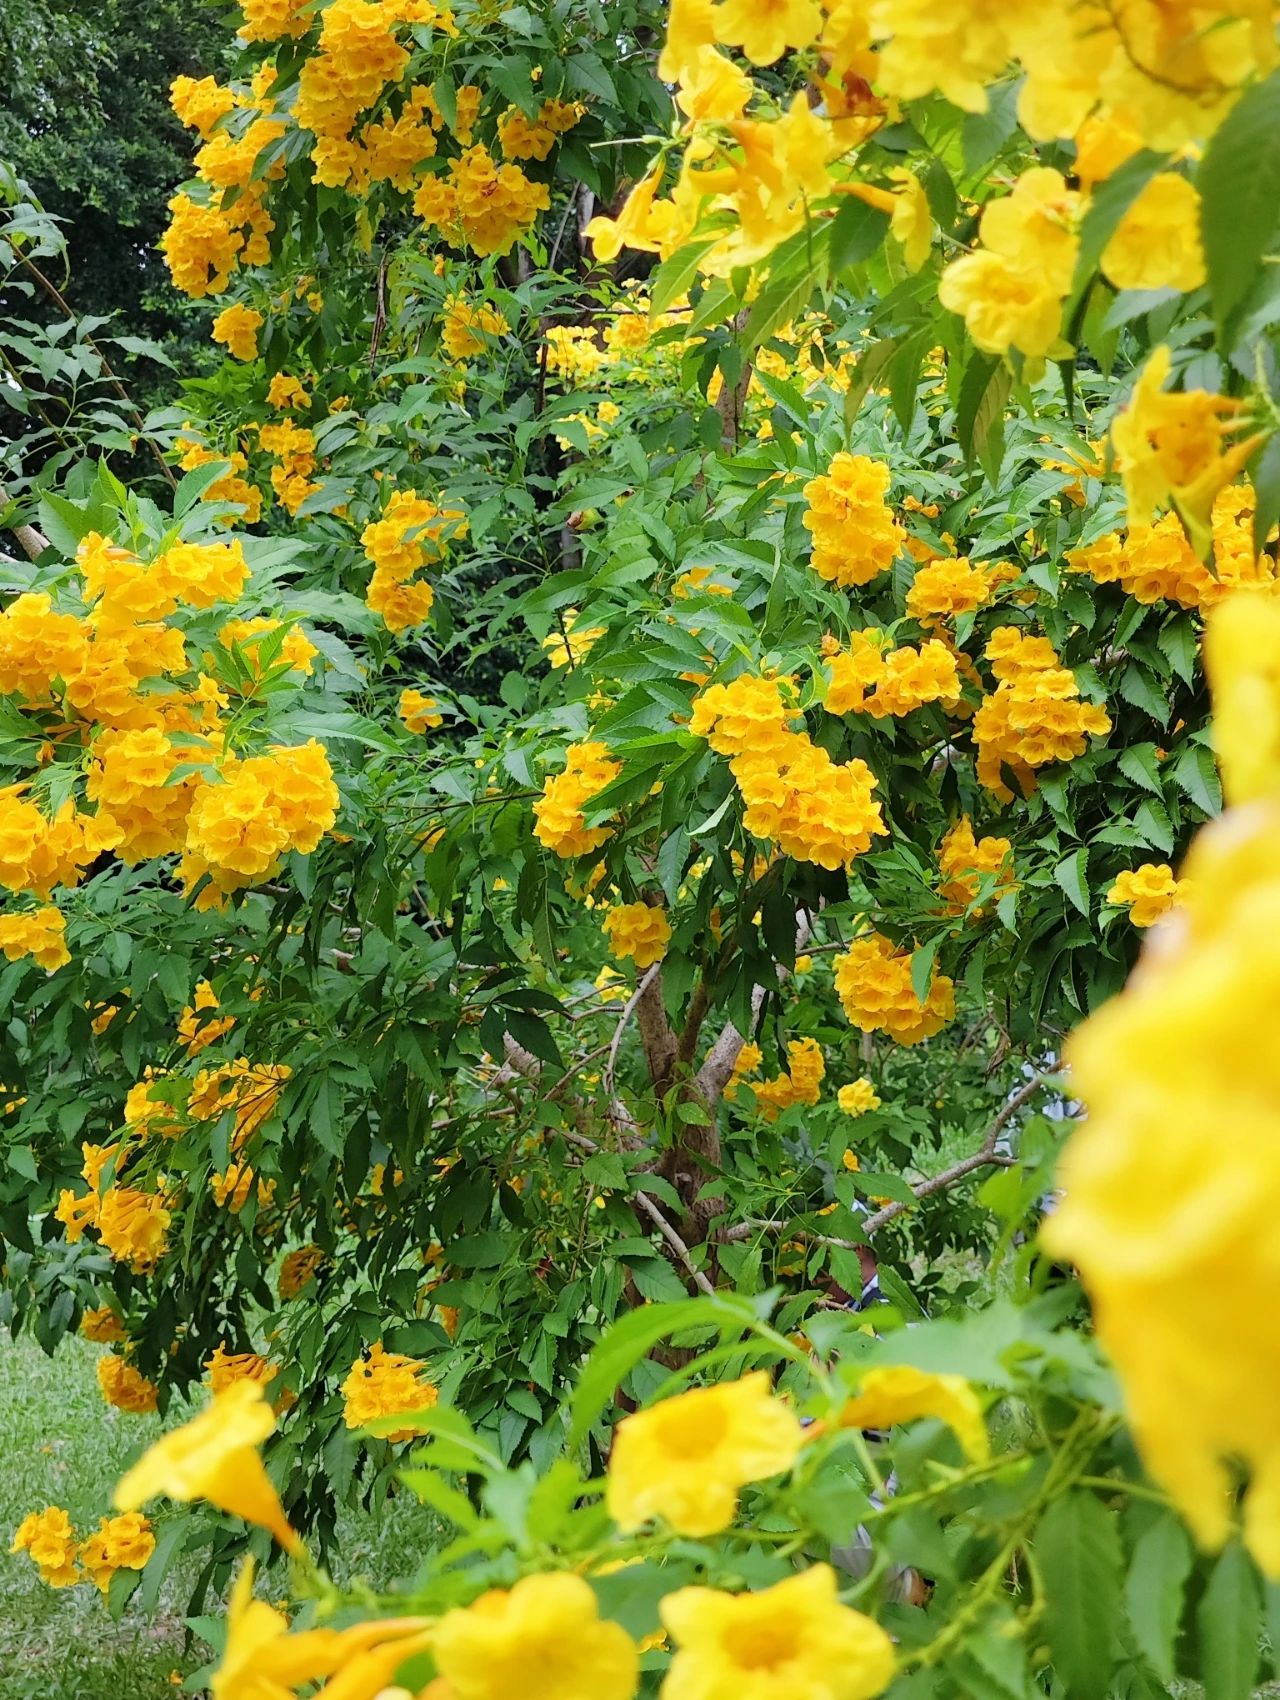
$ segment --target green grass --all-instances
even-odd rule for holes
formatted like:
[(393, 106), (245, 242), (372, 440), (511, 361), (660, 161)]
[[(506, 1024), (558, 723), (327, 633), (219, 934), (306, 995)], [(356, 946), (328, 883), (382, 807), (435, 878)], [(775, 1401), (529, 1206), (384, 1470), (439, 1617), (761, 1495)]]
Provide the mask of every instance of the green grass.
[[(200, 1568), (194, 1559), (176, 1567), (166, 1582), (157, 1612), (148, 1616), (132, 1606), (114, 1623), (91, 1584), (53, 1591), (43, 1584), (26, 1554), (7, 1555), (12, 1532), (27, 1513), (53, 1503), (66, 1508), (79, 1532), (90, 1533), (108, 1507), (111, 1488), (139, 1447), (162, 1432), (160, 1418), (126, 1415), (104, 1405), (94, 1367), (101, 1350), (71, 1337), (50, 1360), (29, 1340), (12, 1341), (0, 1330), (0, 1668), (0, 1700), (161, 1700), (181, 1692), (174, 1681), (203, 1666), (209, 1649), (197, 1640), (187, 1647), (183, 1610)], [(335, 1574), (368, 1578), (381, 1588), (413, 1570), (438, 1534), (434, 1516), (404, 1495), (374, 1516), (353, 1514), (341, 1522)]]

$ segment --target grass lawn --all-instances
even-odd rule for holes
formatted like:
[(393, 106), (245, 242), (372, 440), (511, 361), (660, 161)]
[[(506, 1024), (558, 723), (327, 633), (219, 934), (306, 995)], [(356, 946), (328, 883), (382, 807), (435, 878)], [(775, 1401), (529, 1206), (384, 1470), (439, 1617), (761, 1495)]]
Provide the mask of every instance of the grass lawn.
[[(94, 1368), (101, 1349), (70, 1337), (51, 1361), (28, 1339), (13, 1341), (0, 1333), (0, 1700), (173, 1700), (183, 1676), (205, 1664), (209, 1649), (198, 1640), (186, 1649), (183, 1610), (198, 1570), (195, 1560), (169, 1577), (158, 1614), (149, 1617), (131, 1606), (119, 1623), (113, 1622), (90, 1584), (54, 1591), (43, 1584), (26, 1554), (7, 1555), (12, 1532), (27, 1513), (55, 1503), (67, 1509), (78, 1532), (90, 1533), (107, 1507), (111, 1488), (139, 1445), (161, 1433), (160, 1418), (127, 1415), (104, 1405)], [(388, 1506), (379, 1518), (352, 1517), (340, 1535), (343, 1570), (386, 1584), (430, 1547), (437, 1527), (431, 1514), (406, 1498)]]

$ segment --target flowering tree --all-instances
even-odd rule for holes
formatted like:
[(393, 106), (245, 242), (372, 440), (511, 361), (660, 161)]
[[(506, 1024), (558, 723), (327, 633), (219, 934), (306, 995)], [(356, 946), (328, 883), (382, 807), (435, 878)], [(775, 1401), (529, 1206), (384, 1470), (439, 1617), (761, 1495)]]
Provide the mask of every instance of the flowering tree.
[[(461, 6), (451, 15), (422, 0), (247, 0), (226, 80), (178, 78), (172, 104), (197, 144), (162, 246), (176, 288), (212, 308), (223, 364), (116, 442), (69, 399), (5, 472), (16, 548), (0, 630), (4, 996), (6, 1314), (51, 1346), (72, 1326), (113, 1347), (99, 1370), (110, 1403), (149, 1410), (205, 1379), (217, 1403), (121, 1485), (120, 1514), (82, 1544), (55, 1507), (18, 1533), (50, 1582), (97, 1579), (117, 1602), (181, 1542), (210, 1545), (210, 1578), (226, 1578), (247, 1517), (292, 1550), (319, 1622), (340, 1604), (313, 1565), (341, 1496), (385, 1494), (402, 1443), (426, 1437), (405, 1478), (458, 1529), (403, 1615), (299, 1632), (238, 1583), (220, 1683), (506, 1696), (540, 1636), (551, 1694), (719, 1698), (753, 1683), (810, 1695), (1158, 1694), (1181, 1671), (1243, 1696), (1256, 1673), (1261, 1568), (1272, 1574), (1267, 1307), (1242, 1331), (1237, 1375), (1201, 1385), (1239, 1234), (1267, 1291), (1268, 1131), (1250, 1012), (1267, 1008), (1267, 800), (1275, 786), (1270, 628), (1280, 494), (1271, 375), (1277, 48), (1269, 9), (1067, 5), (1048, 17), (948, 3)], [(1073, 1144), (1049, 1250), (1084, 1269), (1131, 1427), (1068, 1281), (1029, 1236), (1079, 1091), (1098, 1113)], [(1205, 615), (1217, 633), (1220, 754), (1238, 822), (1207, 831), (1185, 879), (1173, 869), (1222, 800), (1198, 648)], [(32, 343), (9, 365), (41, 408), (75, 377)], [(141, 1510), (155, 1493), (208, 1504), (150, 1555)], [(1152, 925), (1183, 959), (1113, 999)], [(55, 237), (20, 211), (7, 236), (17, 278)], [(1242, 1546), (1229, 1540), (1228, 1457), (1254, 1470)], [(146, 441), (168, 480), (123, 484), (108, 462)], [(1247, 1130), (1230, 1156), (1209, 1133), (1221, 1091)], [(1190, 1576), (1199, 1638), (1177, 1639)], [(1198, 1559), (1169, 1501), (1220, 1558)]]

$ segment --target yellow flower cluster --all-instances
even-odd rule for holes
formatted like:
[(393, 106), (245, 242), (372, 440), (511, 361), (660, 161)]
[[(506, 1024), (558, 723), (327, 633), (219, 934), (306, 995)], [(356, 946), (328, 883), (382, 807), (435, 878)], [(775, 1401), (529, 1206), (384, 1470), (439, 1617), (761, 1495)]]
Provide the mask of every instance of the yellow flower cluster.
[(663, 909), (641, 902), (611, 906), (605, 913), (602, 925), (611, 951), (617, 958), (632, 958), (637, 968), (646, 968), (662, 960), (671, 936), (671, 927)]
[(289, 850), (310, 854), (335, 822), (339, 798), (325, 751), (314, 739), (295, 747), (273, 746), (268, 754), (243, 760), (227, 757), (222, 766), (221, 783), (200, 788), (187, 819), (186, 847), (179, 869), (189, 892), (207, 875), (211, 886), (201, 896), (205, 906), (218, 905), (227, 894), (271, 875)]
[(927, 999), (922, 1003), (912, 987), (912, 952), (897, 948), (884, 935), (874, 934), (852, 941), (848, 951), (835, 959), (835, 988), (848, 1020), (864, 1032), (883, 1031), (899, 1044), (912, 1045), (935, 1034), (955, 1015), (954, 982), (933, 969)]
[(216, 1395), (238, 1381), (250, 1380), (264, 1385), (278, 1376), (280, 1366), (255, 1353), (232, 1354), (220, 1343), (205, 1364), (210, 1390)]
[(889, 650), (886, 633), (872, 628), (852, 633), (848, 649), (828, 654), (830, 677), (823, 704), (832, 714), (865, 713), (877, 718), (905, 715), (931, 702), (951, 703), (960, 696), (960, 682), (956, 657), (946, 644), (936, 639), (926, 640), (918, 649), (907, 645)]
[(101, 1518), (99, 1529), (82, 1542), (78, 1542), (67, 1511), (52, 1505), (41, 1512), (28, 1514), (15, 1532), (10, 1553), (27, 1552), (45, 1584), (58, 1589), (89, 1579), (105, 1594), (115, 1573), (121, 1569), (142, 1570), (155, 1550), (155, 1542), (149, 1521), (136, 1513)]
[(916, 573), (906, 599), (906, 612), (925, 629), (935, 629), (963, 614), (975, 612), (990, 600), (997, 575), (986, 563), (971, 563), (967, 558), (941, 558), (922, 567)]
[[(379, 1418), (410, 1415), (435, 1405), (438, 1396), (436, 1388), (421, 1378), (425, 1365), (405, 1355), (387, 1352), (378, 1341), (356, 1361), (342, 1386), (345, 1424), (350, 1428), (360, 1428)], [(418, 1426), (408, 1425), (384, 1437), (393, 1442), (410, 1438), (423, 1431)]]
[(1186, 899), (1186, 883), (1175, 878), (1172, 868), (1167, 864), (1144, 863), (1135, 869), (1122, 871), (1107, 893), (1107, 903), (1128, 906), (1130, 922), (1137, 928), (1149, 928)]
[(497, 120), (498, 139), (504, 156), (509, 160), (546, 159), (561, 135), (576, 126), (585, 113), (585, 107), (580, 103), (551, 99), (543, 102), (535, 118), (531, 121), (518, 107), (509, 107)]
[(553, 668), (574, 666), (586, 656), (599, 638), (605, 635), (606, 627), (580, 627), (578, 609), (566, 608), (560, 616), (560, 628), (550, 633), (542, 642), (542, 647)]
[(427, 620), (434, 600), (434, 590), (427, 580), (414, 580), (414, 575), (427, 564), (442, 561), (450, 539), (465, 536), (466, 522), (461, 509), (443, 507), (411, 490), (393, 492), (380, 519), (367, 524), (360, 537), (366, 556), (375, 566), (366, 593), (367, 603), (393, 632), (401, 631)]
[(265, 321), (263, 315), (241, 303), (234, 303), (221, 311), (214, 320), (211, 333), (214, 341), (224, 345), (232, 357), (247, 362), (256, 359), (258, 352), (258, 333)]
[(278, 499), (289, 514), (295, 514), (309, 495), (320, 487), (309, 478), (316, 465), (316, 437), (309, 428), (297, 425), (291, 417), (287, 416), (278, 422), (260, 426), (258, 433), (259, 445), (263, 451), (276, 457), (278, 462), (271, 470), (271, 483)]
[(444, 300), (441, 325), (441, 344), (451, 359), (459, 361), (484, 351), (487, 345), (486, 340), (508, 334), (510, 327), (505, 317), (495, 309), (482, 302), (471, 302), (462, 294), (452, 293)]
[(600, 847), (610, 838), (613, 828), (609, 825), (587, 827), (582, 808), (622, 773), (622, 765), (611, 757), (607, 746), (597, 741), (587, 741), (568, 747), (564, 770), (545, 781), (542, 796), (532, 805), (535, 821), (534, 834), (544, 846), (563, 858), (580, 856)]
[(310, 406), (311, 397), (301, 382), (297, 377), (278, 371), (270, 380), (267, 397), (268, 404), (279, 411), (286, 412), (293, 408), (304, 409)]
[(964, 315), (973, 342), (984, 351), (1001, 354), (1012, 347), (1033, 358), (1047, 355), (1059, 347), (1062, 304), (1070, 288), (1080, 244), (1077, 230), (1082, 198), (1067, 187), (1061, 173), (1046, 167), (1035, 167), (1021, 174), (1009, 196), (987, 203), (979, 222), (981, 248), (952, 262), (939, 281), (938, 299), (944, 308)]
[(804, 733), (791, 733), (786, 724), (789, 717), (777, 681), (745, 675), (731, 683), (711, 685), (696, 698), (689, 728), (730, 759), (730, 766), (744, 802), (743, 824), (754, 836), (775, 841), (786, 855), (832, 869), (847, 865), (885, 831), (880, 807), (871, 798), (877, 779), (859, 758), (840, 766)]
[(130, 1414), (147, 1414), (157, 1410), (158, 1387), (124, 1358), (114, 1353), (107, 1353), (97, 1361), (97, 1375), (101, 1391), (107, 1404)]
[(0, 916), (0, 949), (11, 962), (28, 955), (49, 974), (70, 962), (71, 956), (65, 945), (65, 919), (54, 906), (46, 905), (30, 912)]
[(985, 652), (999, 683), (995, 692), (984, 697), (973, 721), (973, 734), (977, 749), (976, 771), (980, 782), (1007, 803), (1014, 795), (1003, 779), (1002, 768), (1009, 768), (1027, 795), (1035, 788), (1035, 769), (1051, 763), (1069, 761), (1083, 753), (1088, 736), (1104, 736), (1112, 725), (1104, 707), (1081, 701), (1076, 678), (1064, 667), (1048, 638), (1027, 636), (1014, 627), (1000, 627), (993, 633)]
[[(1223, 1293), (1262, 1293), (1271, 1279), (1273, 1225), (1280, 1202), (1280, 1173), (1275, 1162), (1279, 1081), (1268, 1017), (1280, 992), (1280, 963), (1273, 945), (1280, 916), (1276, 802), (1271, 800), (1237, 808), (1200, 834), (1185, 864), (1194, 887), (1182, 918), (1122, 993), (1075, 1031), (1067, 1047), (1073, 1087), (1090, 1112), (1071, 1139), (1059, 1172), (1066, 1197), (1042, 1231), (1053, 1255), (1076, 1261), (1093, 1301), (1098, 1337), (1120, 1375), (1131, 1423), (1147, 1468), (1187, 1517), (1202, 1544), (1217, 1547), (1227, 1538), (1241, 1465), (1253, 1473), (1244, 1508), (1244, 1540), (1267, 1575), (1280, 1576), (1280, 1426), (1268, 1391), (1280, 1344), (1275, 1308), (1262, 1304), (1222, 1305)], [(1270, 675), (1274, 651), (1258, 662)]]
[(845, 1404), (840, 1417), (841, 1426), (863, 1429), (880, 1429), (926, 1417), (942, 1421), (953, 1430), (967, 1459), (982, 1464), (989, 1456), (990, 1444), (980, 1400), (972, 1386), (961, 1375), (926, 1372), (909, 1365), (887, 1365), (870, 1368), (861, 1374), (855, 1396)]
[(86, 1311), (82, 1314), (79, 1330), (82, 1337), (92, 1342), (102, 1344), (122, 1344), (127, 1338), (126, 1332), (117, 1313), (108, 1304)]
[(757, 1083), (753, 1089), (758, 1110), (767, 1121), (774, 1122), (781, 1111), (795, 1104), (814, 1105), (820, 1100), (820, 1084), (825, 1074), (825, 1061), (821, 1048), (815, 1039), (806, 1037), (788, 1042), (788, 1069), (774, 1077)]
[(889, 568), (903, 543), (904, 531), (883, 500), (891, 479), (889, 466), (863, 456), (840, 452), (834, 457), (826, 473), (809, 480), (803, 488), (808, 505), (803, 523), (813, 536), (812, 567), (823, 579), (845, 587), (865, 584)]
[(181, 74), (173, 82), (170, 89), (170, 104), (180, 123), (185, 127), (194, 129), (203, 140), (207, 140), (220, 120), (236, 109), (237, 101), (234, 92), (229, 88), (218, 84), (211, 75), (198, 80)]
[[(315, 823), (332, 826), (337, 797), (324, 751), (315, 743), (242, 761), (223, 754), (220, 712), (227, 700), (211, 676), (190, 674), (182, 629), (164, 623), (182, 607), (203, 610), (240, 596), (249, 575), (241, 543), (175, 543), (148, 564), (92, 533), (81, 544), (78, 560), (82, 596), (90, 611), (83, 618), (57, 613), (47, 593), (20, 595), (0, 617), (0, 688), (21, 698), (29, 713), (53, 713), (52, 737), (79, 736), (87, 751), (85, 793), (98, 812), (89, 815), (68, 799), (52, 822), (14, 786), (0, 792), (0, 884), (46, 899), (55, 885), (74, 885), (99, 853), (112, 850), (129, 863), (185, 850), (190, 885), (207, 870), (216, 881), (210, 900), (247, 882), (248, 861), (213, 824), (237, 808), (244, 838), (275, 836), (279, 849), (316, 847)], [(9, 942), (40, 946), (48, 965), (56, 962), (60, 924), (43, 911), (38, 917), (10, 917)], [(298, 663), (316, 653), (303, 635), (290, 633), (283, 648)], [(230, 622), (222, 636), (253, 636), (274, 622)], [(175, 778), (179, 765), (221, 763), (221, 783), (196, 770)]]
[(218, 461), (225, 461), (228, 472), (206, 486), (201, 495), (201, 501), (239, 504), (245, 509), (242, 516), (223, 515), (218, 522), (228, 527), (240, 522), (249, 525), (257, 524), (262, 512), (262, 491), (242, 476), (248, 469), (248, 458), (239, 448), (223, 453), (184, 436), (177, 441), (174, 448), (179, 451), (179, 464), (185, 472)]
[(388, 114), (378, 122), (365, 125), (358, 140), (351, 135), (360, 114), (374, 105), (388, 86), (399, 82), (409, 62), (409, 51), (397, 37), (396, 30), (408, 23), (444, 26), (444, 21), (428, 0), (335, 0), (323, 13), (317, 50), (303, 62), (294, 111), (297, 123), (316, 137), (312, 153), (315, 181), (331, 187), (348, 186), (353, 193), (364, 193), (372, 181), (386, 180), (405, 190), (411, 185), (413, 168), (436, 151), (435, 136), (422, 116), (430, 110), (430, 90), (415, 85), (396, 120)]
[(443, 724), (443, 718), (437, 711), (439, 705), (435, 699), (411, 687), (402, 691), (398, 703), (398, 715), (410, 733), (421, 734)]
[(184, 1045), (187, 1055), (194, 1057), (233, 1028), (236, 1023), (236, 1017), (216, 1015), (220, 1007), (219, 1000), (210, 982), (203, 979), (196, 984), (193, 1003), (182, 1010), (177, 1029), (178, 1040)]
[(296, 1297), (307, 1286), (325, 1260), (325, 1254), (319, 1246), (309, 1245), (288, 1252), (282, 1261), (277, 1287), (278, 1294), (281, 1300), (286, 1302)]
[(415, 196), (414, 209), (429, 227), (436, 227), (448, 241), (459, 247), (470, 247), (477, 255), (503, 255), (528, 232), (539, 212), (548, 210), (550, 203), (547, 187), (530, 180), (516, 164), (498, 164), (483, 145), (476, 144), (449, 162), (448, 174), (425, 178)]
[(881, 1107), (881, 1100), (870, 1078), (864, 1077), (838, 1088), (837, 1103), (841, 1111), (852, 1118), (857, 1118)]
[(1169, 513), (1152, 525), (1134, 525), (1125, 534), (1111, 533), (1067, 554), (1071, 571), (1089, 574), (1098, 584), (1116, 583), (1141, 603), (1171, 600), (1186, 608), (1210, 608), (1235, 588), (1273, 588), (1276, 583), (1276, 563), (1269, 552), (1254, 553), (1253, 532), (1256, 497), (1251, 485), (1228, 485), (1213, 500), (1210, 523), (1214, 565), (1210, 568), (1192, 547), (1177, 516)]
[(237, 33), (246, 42), (274, 42), (287, 36), (297, 37), (306, 33), (310, 19), (304, 10), (308, 0), (240, 0), (243, 21)]
[(995, 875), (995, 882), (992, 895), (997, 898), (1015, 887), (1011, 841), (994, 835), (976, 839), (970, 818), (966, 814), (948, 830), (939, 847), (940, 892), (951, 913), (962, 913), (977, 898), (983, 874)]
[[(201, 202), (182, 192), (169, 202), (171, 220), (160, 244), (176, 288), (195, 299), (222, 293), (238, 265), (262, 265), (270, 261), (270, 234), (275, 225), (265, 205), (269, 183), (283, 176), (284, 159), (276, 153), (263, 171), (258, 162), (264, 150), (277, 144), (286, 127), (284, 118), (274, 114), (267, 91), (274, 80), (274, 69), (268, 64), (257, 73), (248, 93), (220, 89), (209, 79), (178, 78), (171, 90), (171, 103), (183, 123), (197, 130), (204, 141), (195, 158), (195, 171), (208, 198)], [(248, 330), (234, 318), (227, 328), (243, 348), (248, 346)], [(227, 117), (238, 106), (252, 116), (233, 128)]]

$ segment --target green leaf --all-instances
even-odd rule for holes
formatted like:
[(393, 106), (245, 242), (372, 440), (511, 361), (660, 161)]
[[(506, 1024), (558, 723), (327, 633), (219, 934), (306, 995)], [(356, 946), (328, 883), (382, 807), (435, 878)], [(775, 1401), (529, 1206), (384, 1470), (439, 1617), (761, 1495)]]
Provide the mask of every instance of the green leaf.
[(1051, 1504), (1037, 1530), (1033, 1548), (1044, 1579), (1043, 1620), (1055, 1669), (1064, 1692), (1074, 1700), (1105, 1700), (1113, 1667), (1112, 1652), (1120, 1598), (1121, 1549), (1116, 1521), (1088, 1491), (1074, 1491)]
[(1205, 1700), (1248, 1700), (1258, 1675), (1261, 1599), (1257, 1573), (1241, 1545), (1233, 1540), (1216, 1563), (1197, 1611), (1197, 1619)]
[(1182, 614), (1174, 618), (1160, 632), (1157, 639), (1158, 646), (1180, 678), (1188, 685), (1193, 685), (1195, 680), (1198, 640), (1194, 623), (1189, 615)]
[(1222, 811), (1222, 791), (1216, 765), (1211, 751), (1203, 744), (1187, 744), (1170, 768), (1171, 776), (1181, 789), (1207, 814), (1213, 816)]
[(1080, 244), (1076, 269), (1077, 285), (1083, 284), (1097, 268), (1102, 254), (1113, 233), (1132, 204), (1164, 162), (1162, 155), (1144, 151), (1130, 158), (1093, 192), (1080, 231)]
[(1122, 772), (1135, 783), (1157, 796), (1163, 795), (1156, 749), (1154, 743), (1143, 743), (1131, 746), (1120, 753), (1117, 764)]
[(1174, 834), (1171, 820), (1162, 803), (1150, 799), (1144, 801), (1134, 816), (1133, 825), (1146, 842), (1162, 850), (1166, 855), (1172, 854), (1174, 846)]
[(1256, 496), (1253, 532), (1253, 551), (1255, 556), (1262, 553), (1269, 535), (1280, 520), (1280, 432), (1271, 436), (1249, 463), (1249, 472)]
[(1086, 847), (1081, 847), (1059, 863), (1054, 871), (1055, 881), (1066, 894), (1076, 908), (1087, 918), (1090, 914), (1089, 893), (1087, 881), (1088, 865), (1088, 851)]
[(1169, 717), (1169, 705), (1147, 669), (1131, 661), (1126, 668), (1119, 685), (1120, 694), (1127, 701), (1143, 710), (1162, 725), (1166, 725)]
[(851, 196), (840, 209), (830, 227), (830, 250), (832, 266), (837, 275), (841, 276), (863, 262), (881, 246), (889, 225), (888, 214)]
[(1197, 170), (1197, 185), (1201, 199), (1201, 230), (1210, 292), (1215, 316), (1221, 327), (1245, 297), (1258, 275), (1262, 258), (1275, 231), (1280, 207), (1280, 70), (1246, 90), (1213, 135)]
[(1173, 1517), (1165, 1514), (1147, 1528), (1135, 1547), (1125, 1586), (1125, 1598), (1129, 1621), (1137, 1644), (1162, 1682), (1170, 1683), (1175, 1675), (1174, 1646), (1183, 1606), (1184, 1587), (1193, 1562), (1192, 1546), (1182, 1525)]
[(917, 948), (913, 953), (911, 961), (911, 976), (913, 993), (922, 1005), (927, 1001), (932, 981), (935, 961), (942, 942), (942, 935), (939, 935), (925, 945)]
[(698, 271), (701, 258), (713, 244), (709, 241), (700, 241), (680, 247), (659, 266), (653, 276), (653, 286), (650, 294), (651, 312), (655, 316), (664, 312), (671, 302), (687, 292)]
[(624, 1316), (611, 1327), (589, 1355), (571, 1402), (571, 1429), (568, 1444), (571, 1449), (579, 1444), (610, 1401), (623, 1378), (663, 1338), (702, 1323), (722, 1328), (744, 1325), (752, 1314), (749, 1307), (726, 1296), (647, 1305)]
[(989, 472), (988, 462), (1002, 453), (1004, 409), (1011, 390), (1011, 374), (997, 357), (976, 352), (965, 370), (961, 382), (956, 411), (956, 434), (966, 460), (970, 464), (978, 458)]

